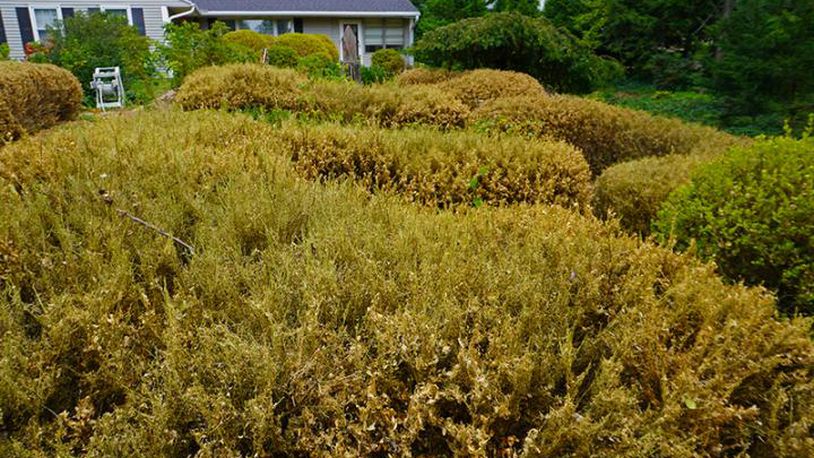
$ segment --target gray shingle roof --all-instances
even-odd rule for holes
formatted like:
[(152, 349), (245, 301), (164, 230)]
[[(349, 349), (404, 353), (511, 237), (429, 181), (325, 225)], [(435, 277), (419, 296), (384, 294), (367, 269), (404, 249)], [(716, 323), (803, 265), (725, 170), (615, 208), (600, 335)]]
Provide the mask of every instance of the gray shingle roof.
[(408, 0), (191, 0), (201, 13), (218, 11), (243, 12), (306, 12), (310, 13), (329, 12), (357, 13), (366, 12), (375, 12), (388, 13), (403, 12), (418, 13), (416, 7)]

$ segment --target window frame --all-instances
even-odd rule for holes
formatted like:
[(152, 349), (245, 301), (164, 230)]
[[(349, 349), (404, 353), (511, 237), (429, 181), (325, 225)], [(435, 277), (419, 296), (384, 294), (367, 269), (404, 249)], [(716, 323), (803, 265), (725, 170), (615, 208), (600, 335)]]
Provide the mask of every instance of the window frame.
[(102, 4), (98, 4), (100, 12), (104, 13), (108, 10), (122, 10), (126, 11), (126, 16), (128, 25), (133, 26), (132, 10), (132, 6), (129, 4), (124, 5)]
[[(248, 30), (257, 31), (251, 28), (239, 28), (241, 22), (252, 21), (269, 21), (273, 23), (272, 29), (274, 34), (268, 34), (261, 32), (257, 32), (265, 35), (277, 37), (289, 33), (294, 33), (294, 23), (293, 18), (259, 17), (248, 17), (246, 18), (241, 18), (229, 19), (234, 21), (235, 25), (235, 30)], [(288, 31), (282, 34), (279, 34), (279, 24), (284, 22), (286, 24), (286, 28)]]
[[(61, 24), (63, 20), (61, 4), (46, 4), (44, 5), (39, 5), (35, 6), (31, 5), (28, 7), (32, 30), (33, 37), (36, 42), (42, 43), (42, 39), (39, 30), (40, 28), (36, 16), (36, 11), (39, 10), (41, 11), (46, 10), (56, 11), (57, 15), (57, 21)], [(47, 30), (46, 26), (43, 30)]]

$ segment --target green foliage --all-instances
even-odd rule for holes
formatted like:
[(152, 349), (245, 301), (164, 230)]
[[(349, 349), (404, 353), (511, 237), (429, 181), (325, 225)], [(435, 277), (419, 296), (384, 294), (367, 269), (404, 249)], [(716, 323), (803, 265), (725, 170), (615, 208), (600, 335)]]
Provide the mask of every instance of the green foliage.
[(0, 43), (0, 61), (9, 60), (10, 50), (8, 43)]
[(102, 13), (88, 14), (77, 12), (75, 16), (65, 19), (64, 26), (57, 26), (49, 31), (50, 40), (48, 57), (50, 62), (71, 71), (81, 82), (88, 102), (94, 99), (94, 93), (90, 86), (94, 69), (98, 67), (120, 66), (124, 86), (129, 99), (142, 102), (154, 98), (155, 94), (149, 91), (148, 81), (157, 75), (150, 48), (151, 44), (149, 39), (140, 35), (135, 27), (129, 26), (125, 18)]
[(159, 51), (168, 68), (173, 71), (173, 79), (174, 85), (178, 86), (188, 74), (199, 68), (215, 65), (222, 65), (228, 63), (254, 61), (253, 53), (247, 48), (241, 44), (231, 43), (221, 38), (229, 32), (228, 27), (221, 22), (214, 23), (208, 30), (204, 30), (195, 22), (185, 22), (180, 24), (170, 23), (165, 26), (166, 43), (159, 47)]
[(375, 66), (367, 67), (363, 65), (360, 69), (362, 83), (366, 85), (381, 83), (383, 83), (393, 79), (393, 75), (381, 67)]
[(267, 61), (269, 65), (284, 68), (292, 68), (297, 67), (299, 60), (297, 53), (292, 48), (285, 46), (276, 44), (267, 48)]
[(798, 125), (803, 125), (809, 112), (814, 112), (814, 46), (814, 2), (808, 1), (794, 2), (782, 2), (774, 0), (738, 0), (730, 16), (715, 26), (716, 42), (719, 47), (719, 59), (711, 61), (714, 86), (724, 97), (727, 115), (731, 117), (763, 115), (775, 112), (780, 118), (789, 117)]
[(514, 11), (527, 16), (535, 16), (540, 14), (540, 0), (494, 0), (492, 4), (492, 10), (498, 12), (505, 12)]
[[(348, 183), (312, 183), (295, 175), (274, 127), (220, 112), (182, 113), (168, 109), (71, 125), (0, 149), (0, 326), (4, 351), (0, 371), (0, 410), (3, 414), (2, 455), (73, 456), (467, 456), (809, 456), (814, 418), (814, 346), (809, 338), (811, 319), (775, 320), (772, 301), (758, 289), (724, 285), (707, 264), (619, 234), (616, 228), (554, 206), (483, 207), (453, 214), (405, 204), (399, 196), (372, 195)], [(193, 256), (156, 232), (119, 215), (122, 208), (195, 246)]]
[(720, 101), (714, 95), (707, 92), (687, 91), (672, 91), (660, 90), (651, 85), (630, 82), (614, 88), (597, 91), (591, 94), (590, 98), (603, 101), (610, 104), (638, 110), (642, 110), (656, 115), (677, 118), (687, 122), (693, 122), (721, 128), (722, 120), (722, 109)]
[(260, 33), (252, 30), (236, 30), (224, 34), (222, 38), (225, 42), (237, 45), (240, 45), (254, 52), (259, 57), (263, 50), (271, 47), (274, 41), (274, 37), (269, 35)]
[(777, 292), (779, 305), (784, 312), (814, 314), (814, 186), (814, 139), (807, 138), (797, 141), (785, 137), (757, 142), (754, 146), (735, 149), (717, 161), (701, 167), (694, 175), (690, 184), (674, 192), (664, 205), (653, 228), (663, 241), (675, 240), (676, 248), (683, 250), (692, 247), (702, 258), (714, 260), (723, 275), (735, 281), (742, 281), (752, 285), (763, 285)]
[(305, 56), (299, 59), (297, 63), (297, 68), (301, 71), (307, 74), (310, 78), (339, 80), (344, 79), (344, 73), (340, 63), (336, 60), (320, 52)]
[(406, 68), (406, 62), (400, 52), (394, 49), (380, 49), (373, 53), (371, 62), (373, 67), (378, 67), (384, 70), (389, 74), (394, 76), (403, 72)]
[(482, 18), (466, 19), (435, 30), (418, 40), (412, 50), (418, 60), (430, 65), (455, 69), (491, 68), (523, 72), (535, 77), (548, 87), (558, 91), (575, 92), (589, 92), (621, 76), (621, 69), (615, 62), (598, 57), (581, 45), (568, 33), (558, 29), (544, 18), (532, 18), (513, 13), (493, 13)]
[(287, 33), (274, 38), (274, 43), (291, 48), (296, 51), (300, 57), (307, 57), (313, 54), (322, 54), (332, 61), (339, 62), (339, 51), (337, 47), (328, 36), (320, 34)]
[(488, 11), (488, 6), (489, 0), (420, 0), (414, 2), (421, 12), (420, 18), (416, 26), (416, 36), (420, 37), (429, 32), (436, 29), (467, 18), (478, 17), (485, 15)]

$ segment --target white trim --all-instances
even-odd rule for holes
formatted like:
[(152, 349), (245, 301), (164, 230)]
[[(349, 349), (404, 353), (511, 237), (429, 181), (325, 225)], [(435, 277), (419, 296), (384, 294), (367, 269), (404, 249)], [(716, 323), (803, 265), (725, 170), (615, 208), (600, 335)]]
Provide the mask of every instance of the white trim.
[(169, 8), (166, 6), (161, 6), (161, 11), (162, 23), (166, 24), (170, 22), (169, 15)]
[(417, 12), (386, 12), (364, 11), (360, 12), (348, 11), (244, 11), (216, 11), (212, 10), (208, 11), (198, 11), (203, 16), (285, 16), (308, 17), (346, 17), (350, 18), (367, 17), (391, 17), (418, 18), (421, 14)]
[(41, 40), (39, 32), (39, 28), (36, 17), (35, 10), (56, 10), (57, 14), (57, 21), (61, 22), (63, 21), (62, 10), (61, 5), (57, 4), (44, 4), (40, 5), (32, 5), (28, 6), (30, 19), (34, 40), (37, 42), (41, 42)]

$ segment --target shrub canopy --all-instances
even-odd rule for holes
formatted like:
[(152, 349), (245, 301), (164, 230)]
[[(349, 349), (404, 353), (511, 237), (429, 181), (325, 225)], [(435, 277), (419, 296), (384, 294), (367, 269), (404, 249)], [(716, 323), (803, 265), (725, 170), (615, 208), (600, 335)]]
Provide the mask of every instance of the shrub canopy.
[(294, 49), (300, 57), (305, 57), (314, 54), (323, 54), (336, 63), (339, 59), (339, 53), (338, 49), (328, 36), (319, 34), (287, 33), (274, 38), (274, 43)]
[(555, 27), (544, 18), (533, 18), (514, 13), (494, 13), (479, 18), (465, 19), (453, 24), (433, 30), (419, 39), (411, 50), (419, 61), (430, 65), (456, 69), (490, 68), (517, 71), (527, 73), (539, 80), (547, 87), (556, 91), (583, 93), (594, 89), (621, 75), (621, 68), (616, 63), (596, 56), (588, 49), (583, 47), (568, 33)]
[(380, 49), (373, 53), (371, 60), (372, 66), (381, 68), (391, 75), (397, 75), (403, 72), (406, 67), (406, 62), (400, 52), (394, 49), (386, 48), (388, 49)]
[(779, 138), (760, 142), (751, 147), (737, 148), (718, 160), (700, 168), (689, 185), (674, 192), (664, 205), (653, 228), (662, 239), (674, 238), (678, 249), (686, 249), (693, 243), (700, 257), (715, 260), (721, 273), (732, 280), (754, 285), (763, 285), (777, 292), (781, 310), (814, 314), (814, 139), (808, 138), (800, 141)]
[[(292, 176), (274, 127), (227, 114), (167, 111), (136, 114), (69, 126), (0, 149), (0, 328), (4, 352), (0, 369), (0, 409), (3, 415), (2, 455), (199, 456), (411, 454), (415, 455), (658, 456), (692, 457), (702, 455), (809, 456), (814, 415), (814, 356), (808, 319), (776, 321), (771, 299), (759, 290), (723, 284), (708, 265), (619, 234), (616, 228), (556, 207), (481, 208), (458, 214), (405, 205), (397, 198), (373, 195), (346, 184), (314, 184)], [(116, 211), (129, 211), (193, 245), (194, 255)]]
[(0, 65), (0, 147), (5, 142), (16, 139), (25, 133), (37, 131), (74, 118), (81, 110), (83, 94), (81, 85), (74, 75), (67, 71), (53, 65), (2, 61)]

